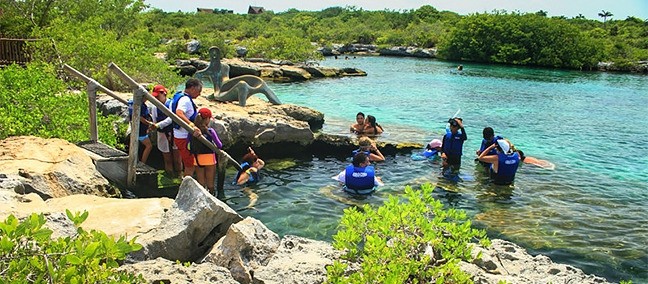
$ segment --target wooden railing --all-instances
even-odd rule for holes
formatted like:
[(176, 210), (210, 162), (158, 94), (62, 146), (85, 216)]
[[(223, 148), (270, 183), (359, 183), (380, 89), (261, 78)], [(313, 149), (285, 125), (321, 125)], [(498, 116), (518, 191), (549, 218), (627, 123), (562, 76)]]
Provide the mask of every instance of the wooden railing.
[(27, 46), (27, 42), (39, 41), (36, 39), (20, 39), (0, 38), (0, 65), (8, 65), (14, 63), (23, 65), (31, 61), (31, 55), (29, 51)]

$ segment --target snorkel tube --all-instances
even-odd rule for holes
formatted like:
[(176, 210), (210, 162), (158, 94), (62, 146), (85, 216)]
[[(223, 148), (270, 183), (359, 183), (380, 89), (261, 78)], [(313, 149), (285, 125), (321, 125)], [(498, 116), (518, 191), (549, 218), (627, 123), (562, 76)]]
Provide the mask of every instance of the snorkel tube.
[[(455, 113), (450, 119), (452, 119), (456, 118), (459, 114), (461, 110), (462, 109), (458, 109)], [(450, 129), (450, 123), (448, 122), (446, 126), (446, 133), (450, 133), (451, 132)], [(460, 129), (459, 131), (461, 131)]]

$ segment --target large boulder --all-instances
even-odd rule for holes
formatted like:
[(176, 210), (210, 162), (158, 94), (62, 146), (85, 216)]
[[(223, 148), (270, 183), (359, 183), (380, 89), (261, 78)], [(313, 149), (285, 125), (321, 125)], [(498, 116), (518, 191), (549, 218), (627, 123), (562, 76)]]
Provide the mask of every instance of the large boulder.
[(283, 238), (276, 253), (272, 257), (266, 266), (260, 268), (254, 273), (255, 283), (280, 283), (284, 284), (293, 283), (297, 284), (312, 283), (324, 283), (326, 279), (326, 266), (331, 265), (334, 259), (340, 258), (341, 252), (334, 250), (331, 244), (321, 241), (317, 241), (300, 237), (288, 235)]
[(136, 274), (141, 274), (145, 280), (149, 283), (212, 283), (235, 284), (240, 283), (233, 279), (231, 274), (227, 269), (211, 263), (195, 264), (186, 265), (162, 258), (155, 259), (121, 266), (118, 270), (130, 272)]
[(568, 265), (553, 263), (549, 257), (542, 255), (533, 256), (527, 253), (525, 249), (513, 243), (498, 239), (493, 239), (491, 247), (487, 249), (479, 246), (475, 246), (472, 251), (474, 256), (481, 253), (481, 259), (476, 260), (471, 263), (461, 262), (460, 266), (462, 270), (473, 276), (473, 280), (476, 284), (495, 283), (500, 283), (504, 281), (507, 283), (573, 283), (594, 284), (609, 283), (603, 278), (596, 276), (586, 274), (581, 270)]
[(84, 150), (71, 143), (61, 139), (47, 139), (31, 136), (16, 136), (0, 141), (0, 173), (8, 175), (20, 175), (25, 193), (35, 192), (44, 199), (60, 197), (76, 194), (87, 194), (101, 196), (110, 196), (116, 194), (117, 190), (97, 171), (91, 159)]
[(194, 100), (200, 105), (210, 108), (216, 119), (212, 125), (217, 132), (225, 148), (238, 144), (249, 145), (253, 144), (259, 146), (264, 144), (289, 142), (307, 146), (312, 143), (314, 139), (313, 131), (319, 129), (323, 125), (324, 119), (322, 113), (308, 108), (292, 105), (274, 105), (256, 96), (248, 98), (246, 106), (242, 107), (235, 103), (222, 103), (209, 101), (203, 98)]
[(184, 177), (177, 196), (171, 208), (165, 212), (162, 218), (164, 221), (153, 230), (141, 236), (139, 242), (143, 245), (143, 249), (130, 255), (131, 260), (148, 260), (162, 257), (169, 260), (190, 261), (195, 261), (201, 258), (219, 239), (225, 235), (231, 224), (241, 221), (243, 218), (228, 206), (210, 194), (191, 177)]
[(277, 234), (271, 231), (262, 223), (254, 218), (249, 217), (238, 223), (231, 225), (225, 237), (219, 240), (209, 253), (201, 262), (210, 262), (228, 268), (234, 278), (241, 283), (253, 283), (254, 272), (257, 268), (267, 265), (270, 259), (277, 250), (280, 243), (280, 239)]

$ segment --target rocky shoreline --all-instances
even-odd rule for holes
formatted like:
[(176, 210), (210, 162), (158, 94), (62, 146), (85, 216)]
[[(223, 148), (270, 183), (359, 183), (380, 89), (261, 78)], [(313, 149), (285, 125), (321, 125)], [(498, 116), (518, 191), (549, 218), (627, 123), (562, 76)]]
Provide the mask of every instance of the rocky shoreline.
[[(74, 226), (65, 217), (65, 210), (90, 212), (83, 228), (101, 230), (112, 236), (127, 235), (129, 239), (135, 237), (145, 248), (131, 255), (122, 269), (142, 274), (147, 281), (171, 283), (323, 283), (326, 278), (326, 267), (341, 255), (329, 243), (289, 235), (280, 237), (255, 218), (244, 218), (224, 203), (212, 196), (191, 178), (184, 178), (176, 200), (166, 198), (124, 199), (108, 198), (116, 191), (95, 169), (89, 156), (77, 146), (60, 139), (44, 139), (36, 137), (11, 137), (0, 142), (0, 201), (2, 205), (0, 217), (6, 218), (10, 213), (22, 218), (33, 212), (45, 213), (56, 236), (65, 236), (74, 233)], [(265, 146), (292, 149), (280, 155), (305, 151), (311, 156), (319, 148), (323, 155), (345, 152), (354, 147), (349, 137), (338, 137), (316, 133), (324, 123), (323, 114), (307, 108), (291, 105), (273, 105), (253, 96), (246, 108), (234, 103), (218, 103), (199, 98), (196, 104), (208, 107), (217, 115), (214, 125), (229, 149), (253, 144), (261, 150)], [(481, 260), (461, 264), (462, 269), (472, 275), (475, 283), (497, 283), (502, 280), (510, 283), (608, 283), (604, 278), (586, 274), (572, 266), (553, 263), (546, 255), (531, 256), (522, 248), (508, 241), (494, 240), (491, 248), (474, 247), (473, 253), (482, 253)], [(103, 112), (121, 113), (125, 109), (102, 95), (99, 103)], [(409, 151), (422, 146), (417, 144), (381, 144), (385, 152)], [(32, 151), (25, 149), (24, 145), (31, 145), (30, 149), (44, 149), (44, 151)], [(186, 266), (176, 261), (192, 263)]]
[[(112, 236), (126, 235), (130, 238), (136, 237), (143, 249), (131, 254), (121, 269), (142, 275), (148, 282), (181, 283), (322, 283), (326, 280), (326, 267), (341, 256), (341, 252), (334, 250), (330, 243), (289, 235), (280, 237), (255, 218), (241, 216), (224, 203), (212, 196), (192, 178), (184, 178), (176, 200), (165, 198), (137, 199), (119, 199), (80, 194), (45, 200), (35, 193), (19, 194), (23, 181), (10, 173), (0, 177), (0, 199), (3, 209), (0, 214), (4, 220), (10, 213), (22, 219), (33, 212), (45, 213), (48, 220), (47, 226), (54, 231), (54, 235), (63, 237), (75, 234), (74, 226), (65, 216), (64, 210), (68, 209), (74, 212), (89, 211), (89, 216), (82, 226), (87, 230), (101, 230)], [(473, 276), (474, 283), (498, 283), (503, 280), (509, 283), (608, 283), (604, 278), (586, 274), (572, 266), (554, 263), (544, 255), (532, 256), (519, 246), (503, 240), (494, 240), (490, 248), (474, 247), (473, 254), (482, 253), (481, 259), (460, 264), (461, 268)], [(74, 169), (61, 169), (65, 174)], [(187, 266), (180, 262), (191, 262)]]

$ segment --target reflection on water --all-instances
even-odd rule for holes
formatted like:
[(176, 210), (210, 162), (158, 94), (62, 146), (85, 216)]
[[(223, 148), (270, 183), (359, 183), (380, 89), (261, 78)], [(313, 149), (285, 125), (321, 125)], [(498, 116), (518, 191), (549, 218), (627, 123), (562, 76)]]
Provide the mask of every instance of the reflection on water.
[[(268, 160), (265, 180), (251, 189), (259, 196), (255, 207), (242, 212), (262, 220), (268, 227), (282, 235), (293, 234), (330, 241), (344, 208), (365, 204), (380, 205), (389, 194), (400, 195), (407, 185), (417, 188), (424, 183), (431, 183), (436, 187), (432, 194), (447, 206), (466, 210), (478, 226), (487, 229), (491, 235), (516, 242), (534, 252), (550, 255), (554, 261), (570, 264), (612, 280), (630, 279), (637, 283), (648, 283), (648, 209), (648, 130), (648, 77), (624, 74), (595, 73), (465, 64), (462, 76), (451, 73), (456, 64), (430, 60), (374, 57), (360, 57), (356, 60), (323, 62), (323, 66), (357, 67), (368, 72), (368, 77), (316, 80), (292, 84), (271, 84), (283, 102), (311, 107), (325, 113), (324, 133), (345, 134), (357, 111), (374, 115), (390, 135), (378, 140), (424, 143), (442, 135), (448, 118), (459, 109), (466, 125), (468, 139), (464, 145), (464, 158), (458, 183), (442, 178), (438, 163), (411, 160), (409, 153), (390, 158), (374, 166), (386, 185), (375, 194), (363, 200), (350, 199), (340, 192), (337, 183), (329, 178), (345, 167), (347, 162), (333, 158), (316, 158), (291, 163), (284, 161), (274, 169)], [(486, 126), (494, 127), (496, 133), (508, 138), (528, 155), (553, 162), (555, 171), (523, 164), (517, 173), (515, 187), (498, 187), (489, 184), (481, 168), (472, 161), (481, 140), (481, 130)], [(246, 207), (250, 199), (238, 189), (226, 191), (235, 210)]]

